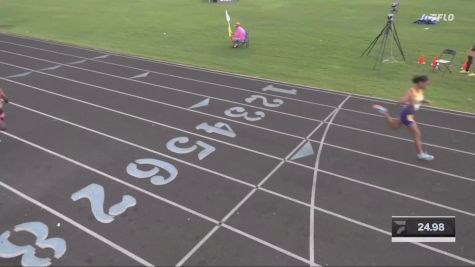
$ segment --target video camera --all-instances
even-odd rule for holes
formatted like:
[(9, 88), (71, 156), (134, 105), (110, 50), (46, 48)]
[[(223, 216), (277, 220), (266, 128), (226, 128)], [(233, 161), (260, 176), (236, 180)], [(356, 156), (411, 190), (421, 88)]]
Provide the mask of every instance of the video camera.
[(392, 2), (391, 6), (391, 10), (387, 17), (388, 21), (389, 22), (393, 22), (397, 13), (397, 9), (399, 8), (400, 4), (399, 0), (398, 1)]
[(391, 13), (393, 14), (397, 13), (397, 9), (399, 8), (400, 4), (399, 0), (397, 1), (392, 3), (391, 6)]

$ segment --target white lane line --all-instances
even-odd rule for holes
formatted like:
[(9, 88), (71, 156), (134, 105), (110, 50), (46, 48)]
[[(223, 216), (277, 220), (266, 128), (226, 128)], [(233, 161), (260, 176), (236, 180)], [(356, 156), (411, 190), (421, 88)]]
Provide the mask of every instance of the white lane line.
[[(219, 222), (207, 216), (174, 202), (138, 187), (107, 174), (72, 159), (40, 146), (21, 138), (6, 132), (0, 132), (1, 133), (15, 139), (60, 158), (96, 173), (106, 178), (110, 179), (126, 186), (139, 192), (143, 193), (156, 199), (162, 201), (206, 220), (219, 225)], [(310, 206), (310, 204), (303, 202), (261, 187), (258, 189), (269, 193), (297, 203), (301, 204), (305, 206)], [(343, 219), (347, 218), (345, 216), (329, 211), (321, 208), (315, 207), (317, 209), (321, 211)], [(275, 246), (266, 242), (261, 243), (274, 249)], [(258, 242), (261, 240), (255, 237), (250, 239), (252, 239)], [(355, 221), (346, 219), (346, 220), (354, 223)], [(379, 229), (371, 226), (373, 230)], [(244, 236), (248, 237), (251, 235), (247, 234)], [(288, 252), (292, 255), (296, 255), (295, 254)], [(280, 252), (284, 249), (279, 249)], [(448, 256), (452, 255), (449, 252)], [(465, 258), (460, 258), (461, 261)], [(243, 233), (240, 231), (236, 233)], [(430, 247), (426, 248), (430, 250)], [(299, 260), (302, 257), (298, 257)], [(441, 253), (445, 251), (441, 251)]]
[[(289, 113), (284, 112), (260, 106), (256, 106), (248, 104), (244, 101), (245, 102), (240, 102), (232, 100), (225, 99), (185, 90), (162, 85), (160, 85), (140, 80), (106, 73), (98, 71), (80, 67), (75, 65), (69, 65), (49, 60), (39, 58), (32, 56), (25, 55), (4, 50), (0, 49), (0, 51), (6, 53), (16, 55), (22, 57), (28, 58), (60, 65), (95, 73), (105, 76), (108, 76), (124, 80), (126, 80), (151, 86), (168, 90), (180, 92), (185, 94), (198, 96), (218, 100), (224, 102), (230, 103), (236, 105), (245, 106), (257, 109), (264, 110), (270, 113), (275, 113), (292, 117), (313, 121), (319, 121), (318, 119), (307, 117)], [(6, 62), (1, 62), (6, 64)]]
[[(436, 125), (426, 123), (417, 121), (417, 123), (424, 126), (429, 127), (437, 128), (449, 131), (459, 132), (468, 134), (475, 135), (475, 132), (472, 132), (458, 129), (452, 128)], [(350, 109), (342, 108), (342, 110), (348, 111), (350, 112), (362, 114), (370, 116), (378, 117), (382, 117), (382, 115), (375, 114), (367, 112), (354, 110)]]
[[(313, 105), (321, 106), (326, 107), (335, 108), (334, 106), (326, 104), (313, 102), (300, 99), (273, 94), (259, 91), (246, 89), (244, 88), (227, 85), (196, 79), (186, 77), (167, 73), (140, 68), (111, 62), (107, 61), (87, 58), (71, 54), (40, 48), (4, 41), (0, 41), (0, 43), (6, 43), (11, 44), (17, 46), (25, 47), (37, 50), (50, 52), (71, 57), (75, 57), (80, 58), (87, 60), (110, 65), (118, 66), (122, 67), (146, 72), (147, 73), (153, 73), (166, 76), (173, 77), (185, 80), (195, 81), (196, 82), (224, 87), (233, 89), (243, 91), (254, 93), (258, 93), (269, 96), (281, 98), (293, 101), (301, 102)], [(142, 78), (138, 75), (130, 78)], [(6, 51), (7, 50), (1, 50)]]
[[(158, 72), (142, 69), (120, 64), (113, 63), (105, 61), (91, 59), (94, 61), (123, 67), (133, 69), (155, 73), (165, 75), (182, 79), (205, 83), (239, 90), (249, 91), (254, 93), (259, 91), (245, 89), (226, 85), (208, 82), (200, 80), (192, 79), (180, 76)], [(450, 131), (457, 131), (465, 133), (475, 134), (475, 133), (467, 131), (425, 123), (419, 121), (419, 124), (424, 125), (429, 127), (433, 127), (443, 129)], [(0, 41), (0, 42), (9, 43), (18, 46), (22, 46), (27, 47), (33, 49), (42, 50), (54, 53), (86, 59), (78, 56), (59, 52), (51, 50), (44, 49), (23, 45), (8, 42), (4, 41)], [(267, 93), (260, 93), (268, 95), (275, 97), (285, 98), (286, 99), (298, 101), (321, 106), (333, 107), (334, 106), (308, 101), (295, 99)], [(361, 111), (354, 110), (348, 109), (343, 109), (345, 110), (373, 116), (378, 116), (378, 115)], [(81, 69), (94, 72), (97, 72), (97, 71), (90, 70), (85, 68), (79, 68)], [(98, 72), (102, 74), (106, 75), (117, 76), (114, 75)], [(150, 84), (156, 86), (165, 87), (158, 84)], [(39, 60), (50, 61), (45, 59), (34, 58)], [(180, 90), (175, 88), (168, 88), (171, 90)], [(290, 115), (294, 115), (296, 114), (286, 113), (284, 114)], [(9, 53), (14, 53), (4, 50), (0, 50)], [(395, 104), (394, 101), (389, 103)], [(118, 76), (120, 78), (126, 78), (124, 77)], [(423, 109), (426, 110), (433, 110), (431, 109)], [(25, 55), (18, 54), (18, 55), (25, 56)], [(377, 101), (378, 97), (374, 99)], [(362, 98), (360, 97), (353, 97), (356, 98)], [(387, 103), (390, 100), (386, 100)], [(457, 113), (452, 115), (458, 115)], [(310, 119), (312, 118), (304, 117)]]
[[(158, 195), (131, 184), (113, 176), (96, 169), (90, 166), (77, 161), (73, 159), (53, 151), (17, 136), (7, 132), (0, 132), (0, 134), (3, 134), (28, 145), (69, 162), (78, 166), (86, 169), (99, 175), (123, 185), (153, 198), (164, 202), (170, 205), (208, 221), (212, 223), (226, 227), (230, 227), (234, 231), (248, 238), (258, 242), (275, 250), (277, 250), (296, 259), (301, 260), (302, 258), (293, 253), (286, 250), (249, 234), (226, 225), (212, 218), (192, 209), (186, 207), (180, 204), (162, 197)], [(249, 186), (254, 187), (252, 184)], [(307, 260), (304, 260), (305, 263)]]
[[(319, 211), (324, 213), (344, 220), (358, 225), (371, 230), (376, 231), (383, 234), (388, 236), (392, 236), (392, 233), (389, 232), (374, 226), (361, 222), (334, 212), (321, 208), (315, 206), (314, 208)], [(426, 249), (437, 253), (451, 258), (459, 261), (467, 263), (471, 265), (475, 265), (475, 261), (471, 260), (472, 259), (465, 258), (449, 252), (421, 243), (417, 243), (413, 242), (415, 243), (410, 243), (412, 244)]]
[[(405, 141), (413, 143), (413, 141), (414, 140), (405, 138), (392, 135), (390, 135), (378, 132), (366, 130), (345, 125), (336, 123), (334, 121), (333, 125), (339, 127), (350, 129), (356, 131), (372, 134), (382, 136), (389, 138), (394, 139)], [(464, 154), (473, 155), (475, 156), (475, 153), (473, 152), (466, 151), (443, 146), (430, 143), (422, 143), (426, 146), (429, 146), (438, 148)]]
[[(254, 185), (252, 184), (224, 174), (196, 165), (181, 160), (144, 147), (106, 134), (60, 118), (55, 116), (50, 115), (25, 106), (20, 105), (15, 103), (10, 103), (13, 105), (24, 109), (50, 118), (56, 121), (60, 121), (62, 122), (106, 137), (132, 146), (146, 151), (172, 159), (176, 160), (182, 163), (217, 175), (224, 178), (250, 187), (254, 187)], [(454, 208), (441, 204), (406, 194), (386, 188), (378, 186), (368, 183), (362, 182), (358, 180), (345, 177), (344, 179), (357, 183), (406, 197), (451, 210), (473, 216), (473, 213)], [(286, 158), (280, 160), (296, 165), (313, 170), (315, 168), (305, 165), (289, 160), (290, 155), (291, 155), (307, 140), (302, 140), (300, 144), (293, 149)], [(331, 112), (325, 119), (325, 121), (329, 119), (335, 112)], [(337, 174), (332, 174), (342, 179), (345, 176), (337, 176)], [(318, 129), (324, 124), (322, 123), (315, 128)], [(311, 135), (312, 134), (316, 131), (312, 131)], [(329, 145), (327, 142), (325, 145)], [(265, 182), (268, 178), (263, 181)], [(277, 170), (275, 168), (274, 172)]]
[(259, 243), (267, 245), (267, 246), (272, 248), (286, 255), (313, 266), (321, 266), (314, 262), (310, 262), (309, 260), (302, 257), (298, 255), (281, 248), (270, 243), (257, 237), (250, 235), (249, 234), (231, 226), (224, 224), (223, 227), (234, 232), (249, 238)]
[(146, 72), (144, 73), (143, 73), (130, 77), (131, 79), (144, 78), (148, 76), (150, 72)]
[[(314, 206), (313, 209), (329, 215), (360, 226), (374, 231), (388, 236), (392, 235), (391, 233), (375, 226), (359, 221), (332, 211), (316, 206)], [(475, 266), (475, 261), (457, 255), (434, 247), (420, 243), (410, 243), (412, 244), (426, 249), (448, 257), (470, 264)], [(303, 205), (311, 208), (311, 205), (302, 201), (298, 200), (264, 188), (259, 189), (261, 190), (278, 197), (284, 198), (297, 204)]]
[[(452, 255), (450, 253), (447, 255)], [(460, 258), (463, 259), (465, 258)], [(473, 264), (472, 262), (471, 264)]]
[(195, 254), (198, 249), (217, 231), (220, 227), (219, 225), (215, 225), (212, 229), (212, 230), (207, 233), (204, 238), (202, 238), (186, 255), (174, 266), (178, 267), (182, 266), (191, 256)]
[[(33, 71), (41, 74), (53, 77), (60, 79), (65, 80), (84, 85), (115, 93), (154, 103), (171, 107), (203, 115), (210, 117), (217, 118), (223, 120), (230, 121), (253, 128), (259, 129), (299, 139), (302, 139), (302, 137), (293, 134), (287, 133), (281, 131), (275, 130), (252, 124), (239, 121), (228, 117), (224, 117), (188, 108), (175, 105), (160, 101), (147, 98), (132, 94), (114, 90), (104, 87), (83, 82), (51, 74), (44, 72), (34, 70), (27, 68), (4, 62), (0, 61), (0, 64), (6, 65)], [(23, 83), (22, 83), (7, 79), (8, 81), (16, 83), (34, 88), (39, 88)], [(0, 78), (3, 79), (7, 78)]]
[[(68, 121), (55, 116), (50, 115), (15, 103), (10, 103), (13, 105), (24, 109), (50, 118), (54, 120), (63, 122), (70, 125), (75, 126), (80, 128), (112, 139), (135, 147), (155, 154), (162, 155), (161, 153), (133, 143), (123, 140), (89, 128)], [(337, 176), (337, 174), (329, 173), (341, 178), (343, 178), (347, 180), (395, 194), (413, 199), (437, 206), (445, 208), (454, 211), (462, 213), (472, 216), (474, 215), (472, 213), (448, 206), (427, 200), (406, 194), (393, 190), (383, 187), (378, 186), (368, 183), (362, 182), (358, 180), (342, 176)], [(198, 168), (217, 175), (232, 181), (237, 182), (246, 186), (253, 187), (255, 186), (251, 183), (245, 182), (218, 172), (202, 167), (198, 166)], [(299, 145), (294, 148), (285, 159), (280, 159), (289, 163), (313, 170), (315, 168), (305, 165), (289, 160), (290, 155), (291, 155), (307, 140), (303, 139)], [(177, 160), (184, 164), (189, 165), (193, 167), (197, 166), (170, 156), (164, 156), (171, 159)], [(326, 122), (335, 112), (331, 112), (325, 119)], [(321, 123), (314, 129), (318, 130), (323, 124)], [(311, 133), (312, 135), (316, 131), (315, 130)], [(325, 145), (329, 145), (327, 142)]]
[[(278, 171), (283, 164), (284, 164), (286, 159), (292, 156), (295, 152), (306, 140), (302, 140), (292, 151), (273, 168), (264, 179), (261, 180), (257, 186), (253, 186), (255, 187), (225, 215), (221, 221), (221, 223), (225, 223), (242, 205), (249, 200), (251, 196), (255, 194), (262, 186), (274, 173)], [(193, 247), (191, 251), (186, 254), (177, 264), (177, 266), (183, 265), (187, 260), (203, 246), (206, 242), (219, 228), (213, 229), (206, 235)], [(308, 136), (310, 136), (323, 125), (323, 121), (317, 125), (317, 126)], [(335, 111), (333, 111), (326, 117), (324, 121), (331, 117)]]
[[(393, 194), (418, 201), (435, 206), (456, 212), (470, 216), (475, 217), (475, 213), (474, 213), (456, 208), (428, 200), (415, 196), (407, 194), (385, 187), (376, 185), (356, 179), (350, 178), (346, 176), (342, 175), (336, 173), (321, 169), (318, 170), (318, 171), (332, 176), (341, 179), (345, 180), (362, 185), (366, 186)], [(300, 163), (294, 162), (289, 160), (285, 162), (308, 169), (313, 171), (315, 168)]]
[(185, 211), (203, 219), (213, 223), (218, 224), (218, 221), (199, 212), (193, 210), (182, 205), (167, 199), (158, 195), (115, 177), (99, 170), (68, 157), (53, 151), (10, 133), (8, 132), (0, 132), (0, 133), (10, 137), (16, 140), (31, 146), (37, 149), (64, 160), (95, 173), (108, 179), (114, 181), (134, 190), (149, 196), (153, 198), (164, 202), (170, 205)]
[[(419, 122), (419, 124), (429, 127), (433, 127), (443, 129), (449, 131), (455, 131), (470, 134), (475, 134), (471, 132), (450, 128), (439, 126), (434, 125), (426, 124)], [(359, 113), (372, 116), (378, 116), (380, 115), (365, 112), (342, 108), (344, 110), (351, 112)], [(75, 67), (76, 68), (92, 72), (96, 72), (100, 74), (116, 77), (116, 75), (113, 75), (83, 68)], [(40, 73), (51, 76), (73, 81), (74, 82), (80, 82), (80, 81), (73, 80), (59, 76), (54, 75), (47, 73), (45, 73), (38, 71)], [(5, 52), (21, 56), (28, 57), (30, 56), (27, 56), (8, 51), (0, 50)], [(442, 146), (438, 146), (438, 147), (455, 151), (457, 150)], [(41, 59), (34, 57), (30, 57), (40, 60), (44, 61), (53, 62), (48, 60)], [(55, 53), (63, 54), (58, 52), (47, 50), (47, 51)], [(81, 83), (91, 86), (94, 85), (86, 83), (81, 82)], [(119, 78), (124, 79), (128, 79), (128, 78), (117, 76)], [(154, 84), (149, 85), (164, 87), (159, 85)], [(100, 61), (94, 60), (95, 61), (104, 63), (104, 61)], [(364, 131), (363, 129), (355, 128), (359, 130)], [(12, 65), (16, 67), (20, 67), (21, 66)], [(291, 115), (290, 113), (286, 113), (284, 114)], [(68, 66), (67, 64), (60, 64), (63, 65)], [(149, 101), (151, 99), (143, 99)], [(162, 101), (158, 103), (164, 104)], [(188, 110), (192, 110), (191, 106)], [(141, 77), (141, 74), (136, 77)], [(128, 95), (132, 96), (139, 97), (134, 95)], [(3, 64), (9, 64), (8, 62)], [(128, 67), (121, 65), (119, 66)], [(43, 48), (39, 50), (44, 50)], [(119, 92), (114, 90), (113, 90), (115, 92)], [(312, 118), (304, 117), (310, 119)], [(312, 120), (319, 121), (314, 119)], [(187, 78), (182, 78), (185, 79)], [(251, 91), (254, 92), (256, 91)], [(275, 96), (278, 97), (280, 96)]]
[[(122, 58), (139, 60), (152, 63), (159, 65), (165, 65), (179, 67), (183, 69), (198, 71), (201, 71), (214, 74), (257, 81), (274, 83), (277, 85), (289, 86), (314, 92), (326, 93), (326, 94), (331, 95), (346, 96), (348, 93), (333, 89), (316, 87), (300, 84), (296, 84), (265, 78), (258, 78), (248, 75), (234, 73), (197, 66), (192, 66), (163, 60), (146, 58), (136, 55), (133, 56), (117, 52), (106, 51), (88, 47), (81, 47), (60, 42), (52, 40), (47, 40), (39, 38), (34, 38), (27, 36), (11, 33), (8, 34), (2, 33), (6, 36), (12, 36), (21, 39), (25, 39), (43, 43), (57, 45), (72, 48), (79, 50), (90, 51), (98, 53), (107, 53)], [(471, 118), (475, 118), (475, 114), (473, 113), (467, 112), (444, 108), (432, 107), (423, 107), (422, 110), (430, 111)], [(371, 101), (385, 101), (389, 103), (395, 104), (396, 101), (389, 99), (358, 94), (352, 94), (354, 99), (355, 98)], [(6, 41), (0, 41), (4, 43), (8, 43), (19, 46), (28, 47), (34, 49), (42, 50), (70, 56), (81, 57), (76, 55), (65, 53), (55, 51)], [(320, 104), (314, 102), (309, 103)], [(298, 99), (293, 99), (298, 101)]]
[(50, 115), (22, 105), (10, 102), (10, 104), (15, 106), (43, 116), (48, 117), (52, 119), (87, 131), (119, 142), (154, 154), (164, 157), (201, 170), (221, 177), (229, 180), (251, 187), (255, 186), (253, 184), (246, 182), (222, 173), (200, 166), (160, 152), (119, 138), (78, 124), (68, 121), (52, 115)]
[[(146, 122), (157, 125), (174, 130), (186, 133), (195, 136), (209, 140), (243, 150), (264, 156), (278, 160), (282, 158), (263, 152), (262, 152), (224, 141), (199, 134), (195, 133), (165, 124), (152, 120), (141, 117), (110, 108), (99, 105), (89, 102), (74, 98), (68, 96), (53, 92), (33, 86), (11, 80), (2, 78), (0, 76), (0, 79), (8, 80), (10, 82), (14, 83), (36, 90), (71, 100), (77, 102), (95, 107), (125, 116), (129, 117)], [(19, 107), (24, 107), (18, 104), (17, 104)]]
[[(98, 88), (100, 88), (101, 87), (86, 83), (54, 75), (48, 73), (44, 73), (40, 71), (36, 71), (38, 72), (47, 75), (60, 78), (65, 80), (69, 80), (75, 82), (84, 84), (90, 86), (94, 86)], [(434, 127), (439, 128), (450, 131), (456, 131), (464, 133), (473, 134), (475, 134), (475, 133), (467, 132), (466, 131), (449, 128), (438, 126), (430, 125), (426, 125), (422, 123), (418, 123), (429, 127)], [(139, 98), (143, 100), (157, 102), (161, 104), (166, 104), (164, 103), (159, 101), (155, 101), (147, 98), (145, 98), (135, 95), (124, 93), (123, 94), (133, 97)], [(464, 153), (465, 151), (454, 149), (447, 147), (435, 145), (431, 146), (436, 146), (440, 148)], [(347, 110), (347, 111), (360, 113), (373, 116), (380, 116), (378, 115), (364, 112), (358, 111), (349, 110), (342, 108), (343, 110)], [(122, 92), (106, 88), (101, 88), (102, 89), (109, 90), (117, 93), (121, 93)], [(2, 63), (4, 64), (22, 68), (27, 69), (22, 67), (7, 63)], [(357, 128), (352, 128), (359, 131), (365, 132), (365, 130)], [(22, 56), (24, 55), (22, 55), (11, 52), (6, 51), (7, 53), (11, 53)], [(192, 110), (193, 108), (191, 107), (186, 110)], [(40, 59), (40, 60), (47, 61), (47, 60)], [(283, 132), (277, 131), (281, 134)], [(174, 107), (178, 107), (173, 105), (172, 105)], [(68, 64), (64, 64), (62, 65), (66, 65)], [(61, 65), (56, 66), (57, 67)], [(87, 70), (90, 71), (92, 70)], [(91, 71), (94, 72), (96, 71)], [(432, 144), (427, 144), (430, 145)]]
[(63, 214), (40, 202), (34, 199), (10, 186), (1, 181), (0, 182), (0, 186), (4, 188), (27, 201), (37, 206), (55, 216), (60, 218), (65, 221), (82, 231), (103, 243), (116, 250), (144, 266), (154, 266), (153, 264), (126, 249), (119, 245), (113, 242), (101, 235), (93, 231), (86, 227)]
[(314, 262), (315, 254), (314, 256), (315, 248), (315, 244), (314, 240), (315, 232), (314, 211), (313, 207), (315, 206), (316, 193), (316, 189), (318, 174), (319, 165), (324, 143), (329, 130), (334, 120), (342, 106), (352, 97), (349, 95), (341, 102), (334, 112), (327, 124), (320, 142), (316, 157), (315, 165), (315, 169), (313, 175), (312, 185), (311, 192), (311, 200), (310, 202), (312, 207), (310, 210), (309, 238), (309, 250), (310, 256), (309, 258), (310, 262)]
[[(335, 177), (341, 179), (349, 181), (358, 184), (370, 187), (393, 194), (403, 197), (408, 198), (428, 204), (449, 210), (461, 213), (470, 216), (475, 217), (475, 213), (474, 213), (456, 208), (425, 199), (411, 195), (407, 194), (382, 186), (377, 185), (348, 177), (343, 175), (328, 171), (320, 169), (318, 171)], [(287, 163), (302, 167), (311, 170), (315, 170), (314, 168), (300, 163), (288, 160)]]
[[(429, 112), (435, 112), (452, 115), (458, 117), (456, 116), (471, 118), (471, 119), (475, 119), (475, 114), (467, 112), (455, 110), (434, 107), (422, 106), (421, 110)], [(383, 98), (375, 97), (371, 97), (362, 95), (354, 94), (356, 95), (352, 98), (355, 98), (367, 101), (379, 101), (387, 103), (387, 104), (396, 105), (398, 104), (398, 102), (393, 100)]]
[(42, 71), (50, 70), (54, 70), (59, 68), (63, 65), (55, 65), (53, 66), (40, 69)]
[(32, 73), (32, 71), (28, 71), (26, 72), (25, 72), (13, 75), (7, 76), (7, 78), (11, 78), (24, 77)]
[[(131, 94), (122, 92), (107, 88), (86, 83), (59, 76), (53, 75), (48, 73), (44, 73), (40, 71), (34, 71), (46, 75), (82, 84), (115, 93), (120, 94), (150, 102), (154, 102), (159, 104), (163, 104), (168, 106), (198, 113), (208, 116), (216, 117), (222, 119), (226, 119), (230, 120), (232, 119), (218, 116), (194, 110), (193, 111), (194, 106), (187, 108), (182, 107), (154, 100)], [(287, 133), (263, 127), (252, 125), (254, 124), (243, 123), (239, 121), (232, 120), (237, 123), (257, 128), (268, 131), (270, 131), (300, 139), (302, 139), (302, 137)], [(447, 147), (426, 143), (425, 144), (427, 145), (457, 152), (475, 155), (475, 153), (454, 149)], [(368, 131), (358, 128), (338, 124), (334, 124), (339, 126), (344, 127), (358, 131), (376, 134), (378, 133)], [(52, 92), (29, 85), (10, 80), (9, 81), (27, 86), (32, 88), (36, 88), (42, 90), (46, 92), (55, 94), (59, 96), (66, 97), (66, 96)], [(154, 121), (153, 123), (161, 125), (165, 127), (187, 132), (186, 130), (183, 130)], [(1, 63), (19, 68), (25, 69), (33, 71), (33, 70), (15, 65), (8, 63)], [(237, 146), (246, 150), (262, 154), (262, 152), (258, 152), (249, 148), (245, 148), (241, 146)], [(394, 136), (384, 135), (395, 139), (406, 140)], [(211, 139), (220, 142), (219, 140), (201, 136), (201, 137)], [(199, 136), (201, 135), (189, 132), (188, 133)], [(225, 143), (227, 144), (236, 147), (236, 145)], [(130, 114), (123, 113), (123, 115), (128, 115)], [(270, 156), (267, 153), (266, 156)], [(108, 109), (112, 111), (114, 110)]]
[[(421, 166), (401, 161), (389, 158), (384, 157), (377, 155), (356, 150), (336, 145), (328, 143), (325, 143), (324, 145), (352, 152), (363, 155), (369, 156), (375, 158), (400, 164), (424, 170), (441, 174), (459, 179), (466, 180), (471, 182), (475, 182), (475, 178), (471, 178), (460, 175), (434, 169)], [(313, 141), (318, 143), (320, 141)]]
[(349, 181), (355, 183), (373, 188), (382, 191), (396, 195), (406, 198), (421, 202), (438, 207), (473, 217), (475, 217), (475, 213), (470, 212), (442, 204), (404, 193), (397, 191), (381, 186), (376, 185), (355, 179), (351, 178), (328, 171), (320, 169), (318, 171), (337, 178)]

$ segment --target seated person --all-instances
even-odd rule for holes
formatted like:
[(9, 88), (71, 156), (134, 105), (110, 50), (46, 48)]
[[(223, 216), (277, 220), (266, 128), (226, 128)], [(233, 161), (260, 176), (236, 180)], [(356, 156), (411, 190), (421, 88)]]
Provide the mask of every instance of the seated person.
[(239, 46), (241, 44), (246, 42), (246, 36), (247, 34), (245, 29), (241, 26), (240, 22), (236, 22), (235, 25), (235, 30), (232, 36), (233, 49)]

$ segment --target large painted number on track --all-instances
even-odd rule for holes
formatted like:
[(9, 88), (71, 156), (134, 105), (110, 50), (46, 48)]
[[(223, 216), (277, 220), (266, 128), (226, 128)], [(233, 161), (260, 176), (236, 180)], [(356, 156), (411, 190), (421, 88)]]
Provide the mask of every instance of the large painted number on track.
[[(178, 175), (178, 171), (175, 166), (167, 162), (160, 160), (147, 158), (145, 159), (138, 159), (128, 165), (126, 169), (128, 174), (136, 178), (143, 179), (150, 179), (151, 183), (158, 186), (167, 184), (173, 181)], [(139, 169), (139, 165), (149, 165), (151, 168), (147, 170), (143, 170)], [(160, 170), (165, 170), (169, 174), (166, 176), (160, 174)]]
[(274, 87), (273, 85), (269, 85), (264, 88), (261, 90), (265, 92), (270, 91), (272, 91), (278, 93), (293, 95), (295, 95), (297, 94), (297, 90), (295, 89), (286, 89)]
[(271, 104), (268, 100), (267, 97), (260, 95), (252, 95), (244, 100), (248, 103), (252, 103), (257, 100), (259, 99), (262, 101), (262, 105), (266, 107), (277, 108), (275, 107), (279, 107), (285, 102), (281, 99), (277, 99), (279, 98), (272, 99)]
[(136, 205), (136, 199), (129, 195), (123, 195), (122, 200), (118, 203), (110, 207), (107, 215), (104, 211), (104, 206), (105, 194), (103, 186), (93, 183), (70, 195), (73, 202), (83, 198), (89, 199), (90, 203), (91, 209), (94, 216), (99, 222), (104, 223), (109, 223), (113, 221), (115, 216), (117, 216), (125, 212), (127, 209)]
[[(21, 262), (22, 266), (47, 266), (51, 265), (51, 259), (38, 257), (36, 255), (36, 249), (32, 245), (18, 246), (10, 242), (9, 238), (12, 232), (6, 231), (0, 235), (0, 258), (13, 258), (22, 255)], [(21, 224), (15, 226), (13, 232), (19, 232), (24, 231), (32, 234), (36, 237), (35, 246), (43, 249), (48, 248), (52, 249), (54, 252), (54, 258), (59, 259), (66, 253), (66, 243), (64, 239), (60, 238), (47, 238), (49, 230), (47, 226), (40, 222), (29, 222)]]
[(221, 122), (217, 122), (212, 126), (207, 123), (202, 123), (197, 126), (196, 127), (197, 130), (203, 130), (208, 133), (214, 133), (233, 138), (236, 137), (236, 133), (233, 130), (229, 125), (229, 124)]
[(258, 121), (265, 117), (265, 113), (261, 111), (258, 111), (254, 112), (255, 117), (252, 117), (248, 115), (249, 113), (242, 107), (234, 107), (230, 108), (225, 111), (225, 115), (226, 115), (230, 117), (237, 118), (242, 117), (248, 121)]
[(194, 144), (190, 146), (186, 147), (177, 146), (177, 144), (185, 144), (190, 142), (189, 138), (187, 137), (176, 137), (167, 142), (166, 147), (171, 151), (178, 154), (186, 154), (190, 153), (194, 151), (200, 147), (203, 149), (198, 154), (199, 161), (200, 160), (202, 160), (212, 153), (216, 150), (215, 147), (201, 141), (198, 141)]

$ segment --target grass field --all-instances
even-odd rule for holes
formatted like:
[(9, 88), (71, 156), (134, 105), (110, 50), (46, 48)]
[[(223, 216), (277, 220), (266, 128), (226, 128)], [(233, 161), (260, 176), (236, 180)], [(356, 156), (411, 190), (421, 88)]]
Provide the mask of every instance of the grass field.
[[(372, 58), (359, 58), (360, 54), (384, 26), (391, 0), (242, 0), (234, 4), (210, 4), (205, 0), (0, 0), (0, 31), (11, 32), (168, 60), (257, 76), (374, 96), (396, 99), (410, 86), (410, 79), (415, 74), (430, 73), (429, 67), (416, 64), (420, 53), (426, 54), (429, 61), (444, 48), (449, 47), (459, 51), (454, 69), (456, 73), (466, 57), (465, 52), (475, 41), (473, 33), (475, 6), (472, 0), (402, 0), (397, 22), (399, 34), (408, 58), (407, 64), (387, 64), (374, 71)], [(427, 96), (433, 100), (435, 106), (475, 112), (475, 79), (457, 73), (441, 75), (432, 73), (433, 85)], [(252, 43), (250, 49), (231, 49), (228, 43), (224, 9), (228, 9), (234, 21), (239, 20), (249, 29)], [(443, 22), (424, 31), (425, 26), (412, 24), (423, 13), (455, 13), (455, 22)]]

